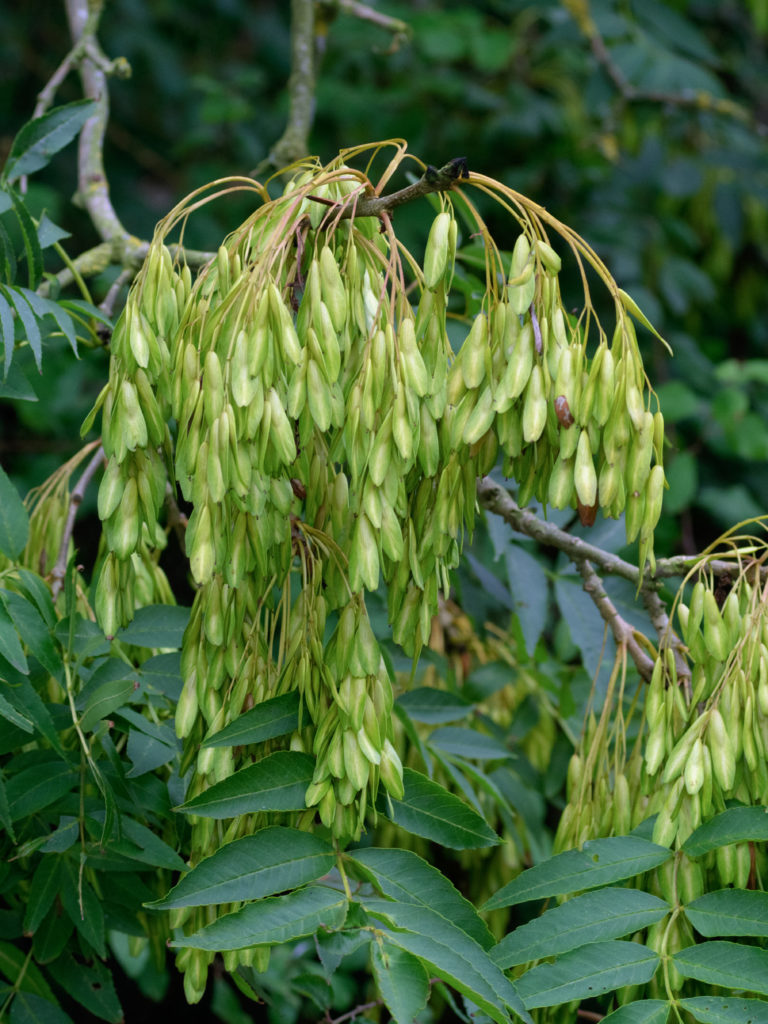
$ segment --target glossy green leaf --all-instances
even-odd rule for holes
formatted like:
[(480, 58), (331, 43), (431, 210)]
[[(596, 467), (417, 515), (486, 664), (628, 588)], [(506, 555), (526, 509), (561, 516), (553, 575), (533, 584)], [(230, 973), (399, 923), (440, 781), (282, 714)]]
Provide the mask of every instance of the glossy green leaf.
[[(509, 1020), (510, 1009), (528, 1024), (533, 1024), (515, 987), (493, 963), (484, 950), (458, 929), (443, 929), (440, 916), (431, 917), (421, 908), (383, 901), (368, 901), (365, 908), (377, 916), (392, 922), (393, 930), (386, 933), (389, 941), (422, 960), (429, 971), (466, 996), (495, 1021), (504, 1024)], [(430, 928), (436, 917), (441, 926), (436, 930)], [(416, 926), (410, 929), (405, 927), (406, 921)]]
[(109, 969), (97, 959), (90, 958), (84, 963), (70, 954), (66, 954), (47, 967), (51, 974), (70, 996), (91, 1013), (110, 1024), (119, 1024), (123, 1019), (123, 1013)]
[(49, 911), (60, 888), (61, 883), (60, 858), (55, 856), (42, 856), (31, 879), (24, 920), (24, 934), (33, 934)]
[(27, 265), (29, 287), (32, 291), (38, 287), (43, 271), (43, 257), (35, 226), (25, 204), (12, 188), (7, 191), (12, 203), (23, 242)]
[(336, 930), (343, 925), (347, 911), (347, 901), (344, 894), (323, 886), (310, 886), (282, 896), (271, 897), (249, 904), (234, 913), (222, 917), (196, 933), (170, 943), (175, 947), (189, 947), (219, 951), (245, 948), (256, 945), (270, 945), (288, 942), (313, 934), (320, 929)]
[(11, 1005), (9, 1018), (10, 1024), (72, 1024), (71, 1018), (56, 1004), (43, 997), (29, 992), (21, 991), (15, 996)]
[(624, 1005), (602, 1019), (609, 1024), (667, 1024), (670, 1011), (670, 1004), (663, 1000), (652, 999), (648, 1000), (639, 1000)]
[(558, 895), (563, 895), (599, 887), (635, 876), (660, 865), (673, 856), (669, 850), (633, 835), (586, 841), (581, 850), (572, 850), (561, 853), (526, 870), (501, 889), (487, 901), (483, 909), (488, 910)]
[(48, 964), (60, 956), (74, 931), (74, 926), (66, 913), (62, 911), (49, 914), (43, 919), (33, 937), (33, 955), (42, 963)]
[(15, 821), (42, 810), (61, 799), (76, 783), (78, 777), (59, 760), (53, 760), (49, 762), (27, 768), (7, 779), (6, 788), (11, 819)]
[(371, 945), (371, 961), (375, 980), (384, 1002), (395, 1024), (411, 1024), (425, 1006), (429, 995), (429, 977), (420, 960), (399, 947), (384, 939), (381, 945), (375, 942)]
[(576, 999), (593, 998), (599, 995), (627, 985), (645, 984), (652, 978), (659, 964), (659, 955), (641, 944), (620, 940), (593, 943), (567, 953), (555, 961), (534, 967), (517, 980), (516, 987), (528, 1009), (556, 1005)]
[(705, 894), (684, 907), (686, 916), (695, 929), (706, 937), (723, 936), (749, 936), (768, 937), (768, 893), (755, 890), (743, 890), (727, 888)]
[(410, 832), (453, 849), (482, 848), (497, 844), (501, 841), (483, 818), (456, 796), (437, 783), (413, 769), (405, 768), (403, 773), (404, 795), (402, 800), (390, 799), (381, 801), (380, 810), (396, 824)]
[(190, 608), (171, 605), (151, 605), (138, 610), (132, 622), (118, 633), (118, 639), (124, 643), (143, 648), (180, 648), (183, 634), (189, 619)]
[(298, 727), (300, 699), (297, 691), (292, 691), (263, 702), (239, 716), (223, 729), (206, 739), (203, 744), (204, 747), (214, 747), (255, 744), (292, 732)]
[(472, 904), (462, 896), (447, 877), (412, 851), (390, 848), (370, 847), (365, 849), (357, 849), (346, 855), (348, 859), (362, 870), (365, 876), (371, 879), (385, 896), (397, 901), (427, 907), (464, 931), (486, 950), (494, 945), (494, 938)]
[(37, 659), (48, 673), (55, 677), (61, 674), (61, 657), (52, 638), (50, 629), (33, 603), (25, 597), (12, 591), (4, 591), (2, 600), (22, 640), (27, 646), (31, 655)]
[[(6, 291), (0, 286), (0, 339), (3, 345), (4, 376), (7, 380), (12, 363), (15, 347), (15, 327), (12, 307)], [(0, 512), (0, 524), (2, 524), (2, 516)], [(0, 466), (0, 474), (3, 470)], [(6, 553), (4, 549), (0, 548)]]
[(19, 290), (27, 301), (35, 314), (41, 320), (47, 316), (51, 316), (62, 334), (67, 340), (75, 355), (78, 355), (76, 334), (73, 322), (70, 316), (58, 303), (38, 295), (32, 290), (20, 287)]
[(48, 983), (37, 965), (32, 961), (28, 960), (26, 952), (7, 942), (0, 942), (0, 974), (10, 981), (14, 985), (18, 983), (21, 991), (29, 992), (55, 1003), (55, 998)]
[(33, 355), (38, 372), (42, 374), (42, 338), (37, 318), (22, 289), (17, 287), (5, 289), (6, 295), (13, 305), (23, 328), (24, 337), (28, 342)]
[(761, 1000), (719, 996), (703, 996), (682, 999), (679, 1004), (702, 1024), (768, 1024), (768, 1003)]
[(154, 655), (141, 665), (140, 673), (145, 686), (162, 693), (174, 703), (178, 701), (183, 685), (180, 666), (180, 654), (176, 652)]
[(26, 569), (18, 569), (18, 577), (21, 588), (35, 605), (43, 618), (47, 626), (51, 629), (55, 626), (57, 619), (50, 590), (40, 576)]
[[(187, 866), (176, 851), (146, 826), (130, 817), (122, 816), (120, 820), (120, 827), (124, 838), (132, 844), (135, 849), (125, 855), (147, 864), (173, 871), (187, 871)], [(101, 812), (96, 818), (100, 821), (104, 821), (104, 816)]]
[(689, 857), (697, 857), (713, 849), (740, 841), (768, 841), (768, 808), (760, 806), (735, 806), (727, 809), (696, 829), (688, 838), (682, 848)]
[(105, 932), (105, 923), (103, 906), (90, 884), (83, 878), (79, 877), (74, 861), (66, 860), (64, 864), (64, 877), (60, 891), (62, 905), (81, 937), (102, 959), (106, 957)]
[(306, 754), (293, 751), (278, 751), (236, 772), (231, 776), (180, 806), (177, 810), (214, 818), (226, 818), (256, 811), (300, 810), (305, 808), (304, 794), (313, 777), (315, 763), (314, 758)]
[(46, 166), (53, 155), (67, 145), (80, 130), (83, 124), (96, 110), (96, 102), (92, 100), (80, 100), (53, 108), (43, 115), (28, 122), (23, 126), (14, 139), (2, 173), (2, 180), (12, 182), (24, 175), (30, 174)]
[(644, 928), (662, 919), (671, 909), (666, 902), (651, 894), (635, 889), (605, 888), (583, 894), (548, 910), (540, 917), (520, 926), (503, 938), (492, 952), (494, 961), (504, 969), (516, 965), (561, 954), (589, 943), (619, 938)]
[(683, 976), (721, 987), (768, 995), (768, 950), (726, 941), (709, 941), (683, 949), (673, 956), (674, 964)]
[(128, 678), (111, 680), (102, 684), (90, 695), (80, 717), (81, 728), (86, 732), (93, 730), (99, 721), (107, 717), (136, 697), (138, 684), (135, 671)]
[(38, 242), (43, 250), (48, 247), (67, 238), (71, 237), (71, 233), (62, 228), (51, 220), (46, 212), (43, 212), (39, 220), (37, 231)]
[[(12, 667), (21, 673), (27, 674), (29, 670), (26, 658), (15, 626), (2, 601), (0, 599), (0, 655), (7, 660)], [(0, 666), (0, 673), (3, 667)]]
[(432, 687), (419, 687), (401, 694), (397, 699), (397, 704), (406, 710), (411, 719), (415, 721), (430, 724), (436, 724), (454, 721), (467, 717), (472, 710), (473, 705), (455, 694)]
[(17, 727), (28, 733), (34, 732), (34, 725), (31, 720), (6, 700), (0, 691), (0, 716), (10, 722)]
[(186, 874), (166, 896), (146, 905), (155, 909), (210, 905), (257, 899), (301, 886), (326, 874), (334, 866), (335, 856), (332, 845), (314, 834), (275, 825), (224, 845)]
[(446, 726), (434, 730), (429, 737), (429, 744), (446, 753), (471, 760), (490, 760), (507, 759), (513, 757), (512, 751), (491, 736), (473, 729), (451, 726)]

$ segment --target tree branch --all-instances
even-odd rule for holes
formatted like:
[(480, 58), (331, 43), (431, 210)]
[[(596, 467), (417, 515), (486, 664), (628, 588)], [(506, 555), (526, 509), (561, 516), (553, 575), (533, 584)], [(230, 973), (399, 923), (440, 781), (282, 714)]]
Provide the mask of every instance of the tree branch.
[(90, 482), (99, 467), (104, 461), (104, 451), (99, 443), (95, 453), (82, 473), (71, 493), (67, 517), (62, 536), (57, 559), (51, 574), (51, 589), (54, 602), (62, 588), (66, 573), (68, 560), (69, 544), (72, 537), (77, 512)]
[(603, 588), (602, 581), (586, 559), (579, 559), (575, 564), (583, 580), (583, 589), (593, 600), (601, 616), (611, 629), (617, 646), (624, 646), (632, 658), (642, 678), (649, 682), (653, 671), (654, 661), (642, 648), (635, 637), (635, 630), (618, 612)]
[[(477, 484), (478, 501), (483, 507), (500, 516), (515, 530), (543, 544), (564, 552), (576, 565), (584, 580), (584, 588), (594, 601), (603, 618), (611, 627), (617, 642), (625, 642), (643, 678), (648, 678), (648, 666), (652, 667), (649, 657), (637, 644), (632, 627), (621, 618), (605, 592), (592, 564), (598, 566), (603, 573), (624, 578), (639, 588), (640, 596), (659, 638), (671, 645), (675, 655), (678, 678), (686, 686), (692, 674), (682, 655), (683, 645), (671, 628), (665, 605), (658, 593), (661, 577), (683, 576), (700, 561), (701, 556), (684, 556), (657, 560), (655, 575), (645, 574), (642, 578), (638, 567), (549, 523), (539, 519), (531, 510), (520, 508), (506, 489), (485, 476)], [(733, 564), (724, 559), (708, 563), (716, 573), (733, 569)]]
[(307, 156), (309, 149), (309, 134), (313, 123), (315, 102), (314, 45), (315, 18), (314, 13), (314, 0), (291, 0), (291, 58), (292, 70), (288, 85), (290, 104), (288, 122), (281, 138), (275, 143), (266, 159), (253, 174), (258, 175), (267, 165), (279, 170)]
[(458, 180), (469, 177), (466, 158), (458, 156), (439, 169), (429, 166), (419, 180), (391, 194), (382, 196), (366, 195), (356, 197), (347, 203), (339, 215), (339, 219), (380, 216), (394, 208), (431, 193), (449, 191)]
[(409, 40), (411, 36), (411, 27), (405, 22), (399, 19), (385, 14), (355, 0), (335, 0), (331, 5), (340, 12), (370, 23), (391, 32), (393, 36), (392, 46), (388, 52), (393, 52), (399, 47), (400, 43)]

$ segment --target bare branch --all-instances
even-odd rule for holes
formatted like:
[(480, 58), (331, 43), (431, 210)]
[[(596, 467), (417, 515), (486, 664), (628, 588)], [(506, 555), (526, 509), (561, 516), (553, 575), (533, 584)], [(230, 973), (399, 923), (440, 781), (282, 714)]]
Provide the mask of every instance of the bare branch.
[(71, 493), (67, 517), (62, 536), (58, 556), (51, 574), (51, 586), (52, 596), (55, 601), (62, 588), (67, 569), (69, 545), (73, 532), (77, 512), (90, 482), (97, 470), (104, 462), (104, 453), (100, 444), (77, 482)]
[(412, 33), (411, 27), (406, 22), (383, 13), (355, 0), (335, 0), (332, 5), (341, 13), (347, 14), (377, 26), (393, 33), (393, 41), (390, 52), (396, 50), (402, 42), (409, 40)]
[(601, 616), (611, 629), (617, 646), (624, 646), (634, 662), (642, 678), (649, 682), (653, 671), (654, 662), (637, 641), (634, 628), (622, 618), (606, 593), (600, 578), (586, 559), (579, 559), (575, 564), (583, 580), (583, 589), (591, 597)]
[(291, 0), (291, 52), (292, 70), (288, 85), (290, 103), (288, 122), (282, 136), (272, 148), (267, 158), (253, 174), (257, 175), (270, 166), (279, 170), (307, 156), (309, 151), (309, 134), (313, 123), (315, 102), (314, 43), (315, 18), (314, 9), (314, 0)]
[(66, 8), (74, 45), (81, 47), (81, 56), (78, 60), (84, 95), (97, 103), (97, 111), (85, 124), (80, 133), (78, 159), (78, 184), (80, 197), (98, 233), (104, 241), (117, 242), (119, 249), (129, 249), (132, 238), (122, 224), (110, 200), (108, 184), (103, 163), (103, 144), (109, 112), (109, 103), (105, 68), (109, 63), (103, 54), (96, 39), (96, 34), (104, 0), (66, 0)]
[(457, 157), (439, 169), (429, 166), (419, 180), (391, 194), (382, 196), (360, 196), (350, 201), (341, 212), (339, 218), (380, 216), (394, 208), (431, 193), (449, 191), (458, 180), (468, 177), (467, 162), (465, 157)]

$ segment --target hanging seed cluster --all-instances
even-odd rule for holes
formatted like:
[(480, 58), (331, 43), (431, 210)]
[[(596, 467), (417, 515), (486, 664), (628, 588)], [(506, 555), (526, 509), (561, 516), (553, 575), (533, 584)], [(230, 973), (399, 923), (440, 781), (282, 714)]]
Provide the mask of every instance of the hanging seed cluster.
[[(281, 745), (313, 755), (316, 766), (297, 825), (310, 828), (318, 818), (340, 843), (358, 837), (381, 784), (396, 798), (403, 795), (402, 764), (393, 744), (391, 683), (368, 619), (364, 594), (385, 584), (393, 638), (411, 655), (428, 642), (440, 587), (447, 591), (464, 535), (474, 527), (476, 479), (503, 457), (505, 472), (519, 482), (521, 504), (534, 496), (557, 507), (573, 506), (590, 523), (599, 505), (610, 516), (626, 511), (628, 539), (640, 538), (642, 559), (652, 556), (652, 532), (659, 515), (663, 484), (661, 415), (648, 411), (642, 366), (628, 308), (637, 312), (582, 240), (566, 234), (577, 260), (590, 262), (615, 297), (617, 323), (610, 345), (585, 295), (585, 312), (575, 324), (565, 315), (558, 286), (559, 258), (546, 240), (541, 218), (566, 233), (546, 212), (487, 178), (468, 177), (511, 211), (522, 230), (506, 266), (475, 209), (465, 200), (469, 233), (480, 232), (487, 246), (486, 293), (454, 358), (446, 318), (462, 313), (451, 296), (458, 228), (450, 197), (443, 192), (421, 263), (400, 245), (389, 217), (355, 217), (356, 204), (373, 189), (367, 177), (340, 162), (301, 171), (277, 200), (249, 181), (262, 203), (194, 280), (187, 266), (175, 265), (164, 238), (204, 200), (193, 195), (161, 224), (113, 337), (109, 382), (100, 399), (107, 466), (98, 497), (107, 548), (96, 590), (96, 612), (106, 633), (114, 634), (136, 608), (140, 553), (166, 543), (159, 521), (169, 492), (191, 505), (185, 546), (197, 591), (182, 649), (183, 690), (175, 724), (185, 743), (184, 765), (194, 765), (190, 797)], [(300, 728), (288, 739), (251, 748), (205, 747), (200, 742), (268, 698), (291, 692), (300, 696)], [(192, 862), (268, 822), (264, 814), (235, 819), (222, 833), (210, 818), (193, 819)], [(185, 950), (189, 996), (199, 992), (207, 954)], [(182, 913), (195, 928), (205, 923), (207, 910)], [(597, 324), (598, 345), (588, 357), (589, 324)]]
[[(721, 846), (701, 860), (691, 860), (680, 848), (691, 833), (734, 801), (751, 807), (768, 802), (768, 595), (754, 567), (740, 571), (727, 596), (705, 567), (691, 591), (690, 603), (677, 602), (679, 638), (662, 645), (644, 695), (644, 726), (629, 756), (625, 757), (627, 723), (613, 705), (611, 687), (601, 718), (589, 721), (581, 751), (573, 754), (568, 771), (568, 803), (562, 816), (555, 845), (557, 849), (573, 848), (596, 836), (624, 835), (655, 814), (653, 841), (678, 848), (677, 856), (653, 872), (649, 887), (673, 905), (690, 903), (703, 893), (732, 885), (740, 889), (751, 887), (768, 866), (765, 852), (746, 842)], [(669, 954), (694, 943), (694, 935), (683, 915), (670, 922), (667, 918), (649, 930), (646, 945)], [(672, 991), (681, 989), (684, 979), (673, 969), (668, 980)]]

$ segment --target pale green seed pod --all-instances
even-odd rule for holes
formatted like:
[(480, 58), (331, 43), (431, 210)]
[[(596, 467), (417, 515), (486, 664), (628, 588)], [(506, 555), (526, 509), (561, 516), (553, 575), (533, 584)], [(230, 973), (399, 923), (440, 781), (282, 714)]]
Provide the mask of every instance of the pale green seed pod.
[(321, 289), (323, 300), (328, 309), (335, 330), (340, 333), (345, 326), (347, 315), (347, 298), (340, 271), (332, 252), (326, 244), (320, 249), (319, 261)]
[(442, 282), (445, 276), (449, 253), (449, 234), (452, 217), (450, 213), (444, 210), (437, 215), (432, 224), (426, 246), (424, 261), (424, 281), (427, 288), (434, 289)]
[(730, 738), (720, 711), (716, 708), (711, 708), (708, 713), (708, 721), (705, 741), (710, 753), (714, 778), (723, 794), (727, 794), (733, 786), (735, 777), (736, 762)]
[(685, 788), (690, 795), (694, 795), (700, 791), (704, 782), (704, 748), (700, 737), (697, 737), (686, 759), (684, 769), (684, 774)]
[(581, 504), (589, 507), (594, 506), (597, 500), (597, 477), (594, 466), (588, 432), (583, 429), (580, 434), (576, 453), (574, 467), (574, 485), (577, 496)]
[(703, 604), (703, 633), (705, 646), (712, 657), (720, 661), (726, 660), (730, 651), (727, 628), (723, 620), (714, 595), (708, 588), (704, 593)]
[(526, 392), (522, 418), (523, 436), (524, 440), (529, 443), (538, 440), (542, 433), (546, 424), (547, 414), (547, 403), (544, 388), (543, 378), (540, 366), (536, 365), (532, 369)]
[(306, 395), (310, 413), (315, 424), (321, 432), (326, 432), (330, 426), (332, 417), (331, 395), (329, 385), (315, 359), (310, 359), (307, 366)]
[(475, 318), (469, 333), (460, 350), (457, 358), (460, 364), (464, 384), (469, 390), (479, 387), (485, 377), (489, 352), (488, 341), (488, 319), (482, 311)]
[(225, 391), (221, 366), (218, 356), (214, 350), (210, 350), (206, 355), (204, 363), (202, 386), (205, 416), (209, 428), (221, 413), (225, 400)]

